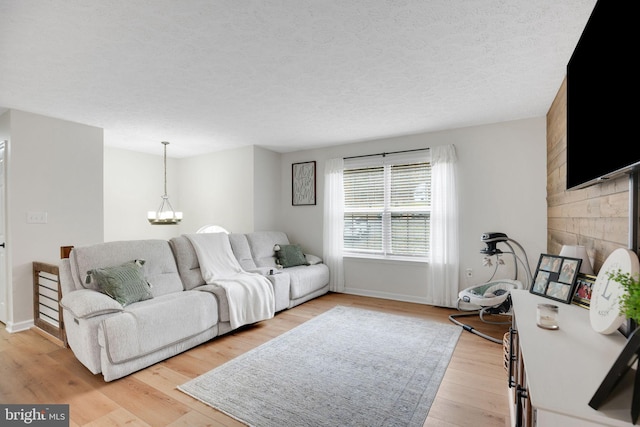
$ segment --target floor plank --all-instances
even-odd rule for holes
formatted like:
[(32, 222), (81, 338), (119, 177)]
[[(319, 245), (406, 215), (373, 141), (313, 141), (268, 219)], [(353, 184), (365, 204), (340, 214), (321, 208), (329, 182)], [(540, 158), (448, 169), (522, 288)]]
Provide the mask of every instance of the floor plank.
[[(71, 426), (195, 426), (240, 427), (241, 423), (177, 390), (177, 386), (230, 360), (338, 305), (351, 306), (423, 318), (450, 324), (448, 316), (457, 310), (419, 304), (342, 294), (330, 293), (324, 296), (277, 314), (273, 319), (243, 328), (116, 381), (105, 383), (100, 375), (93, 375), (76, 360), (70, 349), (61, 348), (33, 330), (9, 335), (4, 329), (0, 330), (0, 397), (2, 403), (42, 404), (70, 403)], [(508, 424), (507, 376), (503, 364), (503, 347), (463, 330), (425, 425), (431, 427), (472, 426), (503, 427)], [(485, 324), (478, 318), (467, 317), (464, 322), (487, 334), (500, 339), (508, 329), (508, 325)]]

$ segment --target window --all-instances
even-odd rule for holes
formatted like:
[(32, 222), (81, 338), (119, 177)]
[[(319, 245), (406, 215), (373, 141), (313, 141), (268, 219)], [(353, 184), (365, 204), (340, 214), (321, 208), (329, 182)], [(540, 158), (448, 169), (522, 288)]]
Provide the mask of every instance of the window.
[(222, 232), (228, 234), (230, 233), (224, 228), (220, 226), (216, 225), (205, 225), (200, 228), (195, 232), (198, 233), (218, 233)]
[(427, 152), (409, 157), (405, 155), (390, 155), (373, 159), (369, 158), (349, 159), (345, 162), (343, 178), (345, 203), (344, 210), (344, 252), (353, 255), (394, 258), (427, 258), (429, 250), (431, 192), (431, 168)]

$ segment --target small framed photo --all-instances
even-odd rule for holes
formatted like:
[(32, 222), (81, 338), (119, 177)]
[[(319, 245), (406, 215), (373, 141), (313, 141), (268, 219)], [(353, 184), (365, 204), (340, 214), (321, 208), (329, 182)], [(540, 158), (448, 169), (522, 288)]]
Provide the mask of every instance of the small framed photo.
[(632, 333), (638, 328), (638, 325), (636, 321), (632, 319), (627, 319), (623, 323), (618, 330), (624, 337), (629, 338)]
[(530, 290), (531, 293), (562, 302), (567, 304), (571, 303), (574, 293), (576, 281), (582, 260), (577, 258), (564, 257), (547, 254), (542, 254), (539, 259), (533, 284)]
[(308, 161), (310, 162), (292, 163), (292, 206), (316, 205), (316, 161)]
[[(615, 396), (614, 389), (619, 386), (623, 389), (624, 385), (623, 379), (628, 371), (632, 371), (640, 353), (640, 332), (634, 331), (629, 334), (626, 344), (589, 402), (589, 406), (597, 410), (606, 402)], [(632, 423), (636, 424), (640, 414), (640, 401), (636, 399), (639, 376), (637, 371), (633, 373), (635, 376), (635, 382), (630, 381), (626, 384), (634, 388), (633, 397), (630, 410)]]
[(592, 289), (596, 279), (596, 276), (583, 274), (578, 273), (576, 280), (575, 291), (572, 299), (572, 303), (585, 308), (590, 308), (590, 304)]

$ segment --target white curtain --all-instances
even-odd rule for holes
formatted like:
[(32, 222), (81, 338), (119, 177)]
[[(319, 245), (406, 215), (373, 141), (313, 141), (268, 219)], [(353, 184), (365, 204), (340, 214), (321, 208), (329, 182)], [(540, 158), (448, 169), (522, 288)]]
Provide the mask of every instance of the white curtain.
[(427, 288), (427, 302), (433, 305), (449, 307), (456, 307), (459, 290), (459, 277), (458, 204), (456, 164), (456, 154), (454, 145), (431, 147), (432, 183), (430, 250), (429, 273)]
[(325, 164), (324, 185), (324, 208), (323, 231), (323, 255), (324, 263), (329, 267), (330, 275), (330, 290), (336, 292), (344, 292), (344, 284), (343, 247), (344, 221), (344, 199), (343, 176), (344, 162), (342, 158), (328, 160)]

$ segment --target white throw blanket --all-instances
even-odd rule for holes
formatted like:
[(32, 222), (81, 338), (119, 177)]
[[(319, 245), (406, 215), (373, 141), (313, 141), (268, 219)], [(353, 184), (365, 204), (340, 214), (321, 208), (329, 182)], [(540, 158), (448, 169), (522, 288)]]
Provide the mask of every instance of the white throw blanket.
[(230, 321), (232, 329), (274, 317), (275, 309), (275, 297), (271, 283), (267, 278), (259, 274), (244, 271), (233, 254), (227, 233), (203, 233), (185, 235), (191, 242), (197, 255), (202, 275), (207, 284), (215, 284), (225, 289), (228, 301)]

